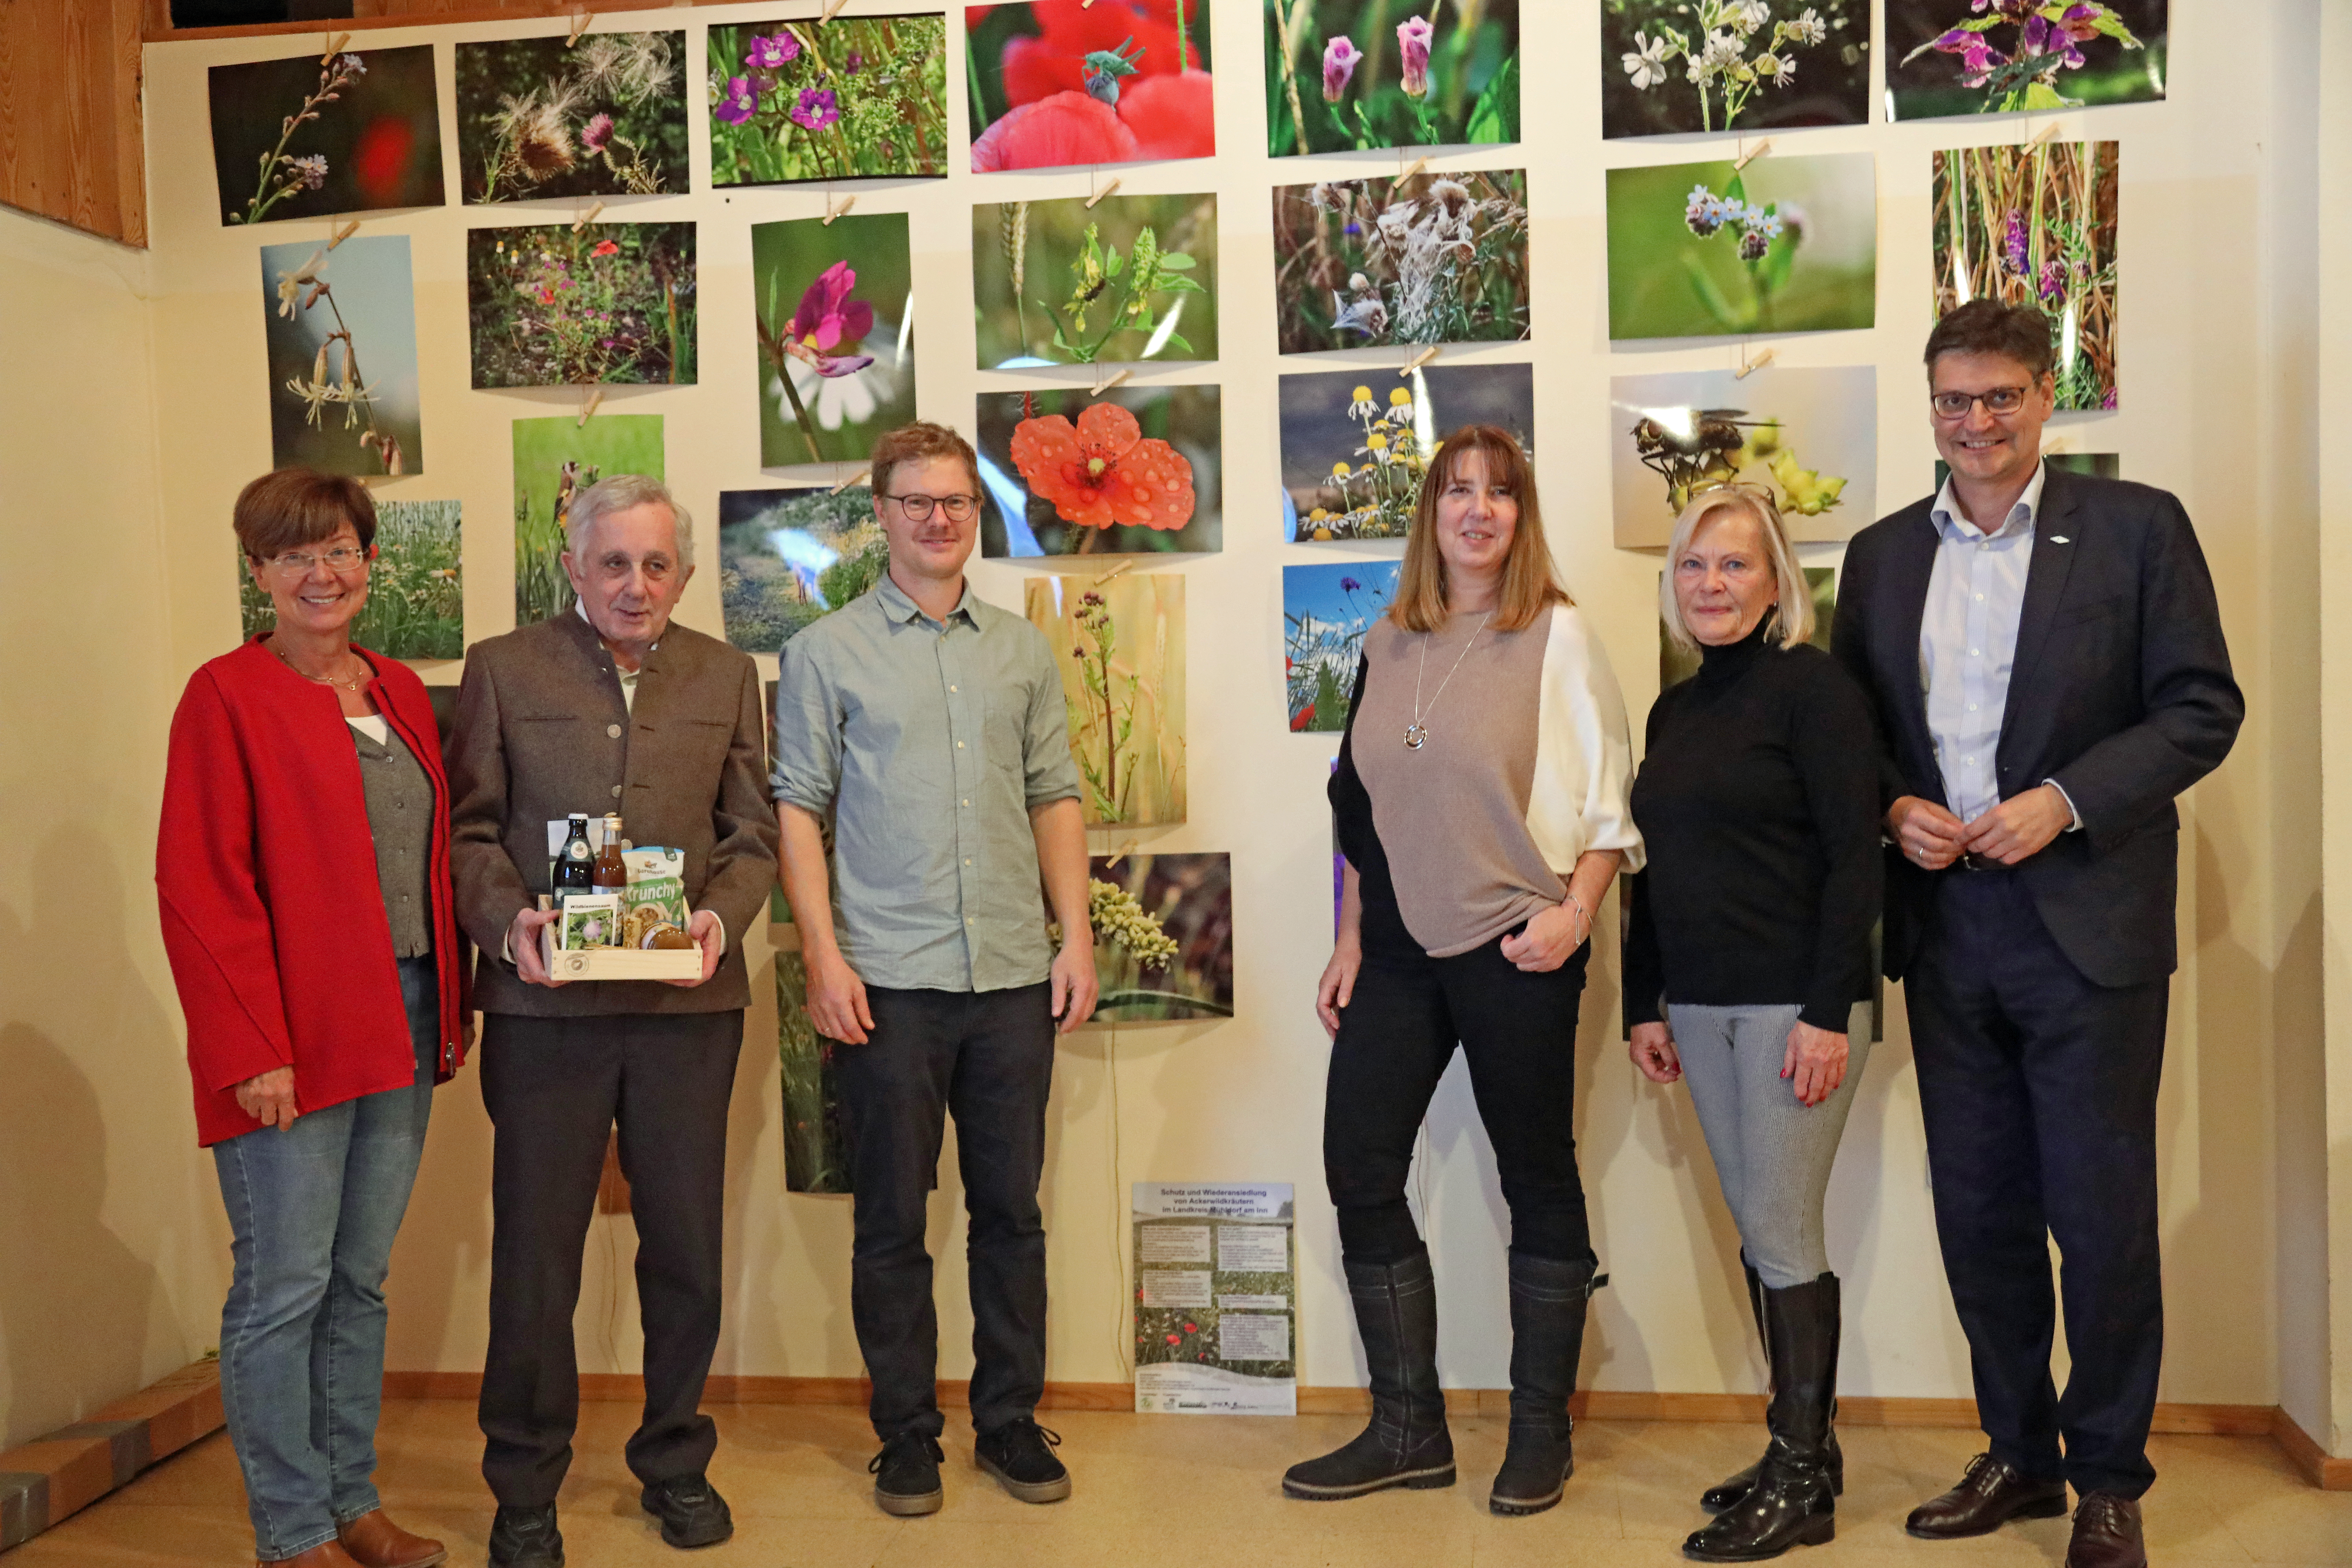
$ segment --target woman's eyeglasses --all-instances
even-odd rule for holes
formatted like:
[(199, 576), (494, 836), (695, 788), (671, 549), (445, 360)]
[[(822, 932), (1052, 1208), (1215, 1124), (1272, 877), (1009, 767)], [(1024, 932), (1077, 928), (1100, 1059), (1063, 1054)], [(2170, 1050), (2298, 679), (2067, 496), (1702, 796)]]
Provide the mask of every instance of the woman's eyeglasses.
[(320, 553), (299, 551), (285, 552), (268, 559), (267, 565), (289, 574), (306, 574), (321, 561), (332, 571), (339, 574), (353, 570), (366, 563), (369, 556), (364, 549), (349, 546), (337, 546)]

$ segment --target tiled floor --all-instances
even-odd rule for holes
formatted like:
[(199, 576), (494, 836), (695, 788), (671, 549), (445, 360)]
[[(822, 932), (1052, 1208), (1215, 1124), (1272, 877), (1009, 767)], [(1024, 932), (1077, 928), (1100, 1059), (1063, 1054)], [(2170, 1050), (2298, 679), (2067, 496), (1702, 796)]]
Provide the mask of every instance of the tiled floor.
[[(1183, 1568), (1421, 1568), (1466, 1564), (1572, 1568), (1677, 1563), (1680, 1538), (1702, 1522), (1696, 1494), (1758, 1453), (1761, 1434), (1745, 1426), (1594, 1422), (1579, 1430), (1579, 1468), (1561, 1507), (1533, 1519), (1498, 1519), (1485, 1509), (1485, 1489), (1501, 1454), (1500, 1418), (1456, 1420), (1462, 1483), (1449, 1491), (1382, 1494), (1349, 1502), (1306, 1505), (1279, 1495), (1281, 1468), (1351, 1436), (1356, 1418), (1145, 1417), (1103, 1413), (1048, 1412), (1076, 1481), (1072, 1500), (1042, 1508), (1017, 1504), (971, 1466), (969, 1431), (950, 1430), (947, 1509), (923, 1520), (894, 1521), (873, 1508), (866, 1466), (873, 1447), (860, 1411), (837, 1407), (722, 1406), (715, 1482), (730, 1500), (739, 1529), (731, 1543), (687, 1558), (662, 1546), (620, 1458), (633, 1408), (588, 1405), (561, 1515), (573, 1568), (871, 1567), (1044, 1568), (1164, 1563)], [(2352, 1564), (2352, 1495), (2313, 1490), (2266, 1439), (2158, 1437), (2154, 1449), (2161, 1479), (2146, 1509), (2151, 1557), (2158, 1563)], [(1926, 1543), (1902, 1533), (1904, 1513), (1958, 1478), (1979, 1440), (1969, 1431), (1843, 1427), (1848, 1475), (1836, 1544), (1791, 1557), (1864, 1568), (1905, 1562), (1975, 1568), (2060, 1564), (2068, 1538), (2067, 1520), (2032, 1522), (1969, 1542)], [(7, 1556), (4, 1568), (76, 1564), (235, 1564), (252, 1561), (238, 1473), (226, 1436), (215, 1436)], [(446, 1541), (460, 1568), (482, 1564), (492, 1507), (478, 1475), (479, 1439), (467, 1402), (395, 1402), (384, 1410), (379, 1483), (395, 1520)]]

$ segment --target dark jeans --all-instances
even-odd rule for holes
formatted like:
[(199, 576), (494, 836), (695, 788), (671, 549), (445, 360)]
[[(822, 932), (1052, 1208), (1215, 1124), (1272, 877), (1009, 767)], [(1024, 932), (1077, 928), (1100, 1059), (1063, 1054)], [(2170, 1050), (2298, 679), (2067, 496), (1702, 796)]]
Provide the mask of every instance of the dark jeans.
[(874, 1026), (865, 1046), (835, 1044), (855, 1202), (852, 1289), (853, 1320), (872, 1385), (870, 1418), (881, 1438), (911, 1430), (936, 1436), (945, 1428), (936, 1400), (937, 1337), (932, 1261), (925, 1247), (928, 1195), (934, 1186), (947, 1114), (953, 1112), (968, 1215), (968, 1275), (974, 1321), (971, 1414), (982, 1435), (1033, 1414), (1044, 1390), (1046, 1306), (1045, 1242), (1038, 1201), (1055, 1044), (1049, 985), (980, 993), (866, 988)]
[(743, 1012), (548, 1018), (487, 1014), (479, 1058), (484, 1102), (495, 1127), (489, 1335), (478, 1417), (486, 1439), (483, 1473), (500, 1505), (536, 1509), (553, 1504), (571, 1459), (579, 1399), (573, 1323), (583, 1256), (610, 1131), (618, 1121), (620, 1165), (630, 1184), (638, 1239), (635, 1268), (644, 1335), (645, 1411), (625, 1453), (631, 1470), (646, 1483), (704, 1472), (716, 1446), (715, 1424), (698, 1410), (719, 1329), (726, 1118), (742, 1037)]
[[(2155, 1117), (2168, 999), (2166, 981), (2107, 989), (2083, 977), (2055, 944), (2018, 874), (1997, 870), (1946, 874), (1906, 988), (1940, 1247), (1958, 1314), (1969, 1343), (1979, 1417), (1995, 1457), (2031, 1476), (2137, 1498), (2155, 1479), (2145, 1450), (2161, 1370), (2162, 1334)], [(2054, 1390), (2050, 1365), (2056, 1314), (2047, 1238), (2056, 1238), (2072, 1370), (2063, 1396)]]
[(1350, 1262), (1381, 1266), (1401, 1261), (1423, 1250), (1404, 1195), (1416, 1137), (1435, 1089), (1459, 1042), (1466, 1057), (1475, 1103), (1496, 1153), (1502, 1192), (1511, 1210), (1513, 1250), (1559, 1262), (1593, 1259), (1572, 1131), (1576, 1024), (1591, 950), (1588, 942), (1552, 973), (1524, 973), (1499, 954), (1500, 940), (1461, 955), (1435, 960), (1406, 943), (1374, 941), (1369, 930), (1363, 963), (1331, 1050), (1324, 1123), (1324, 1161), (1345, 1255)]

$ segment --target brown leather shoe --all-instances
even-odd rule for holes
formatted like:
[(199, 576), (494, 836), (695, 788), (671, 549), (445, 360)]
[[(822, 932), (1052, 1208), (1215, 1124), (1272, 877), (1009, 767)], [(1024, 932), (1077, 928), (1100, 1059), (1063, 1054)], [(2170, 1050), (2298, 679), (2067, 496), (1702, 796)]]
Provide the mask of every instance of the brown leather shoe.
[(2075, 1510), (2073, 1533), (2066, 1559), (2066, 1568), (2147, 1568), (2139, 1502), (2103, 1491), (2084, 1495)]
[(419, 1537), (396, 1526), (379, 1508), (339, 1527), (340, 1543), (351, 1558), (365, 1568), (428, 1568), (445, 1562), (448, 1553), (440, 1541)]
[(257, 1568), (361, 1568), (354, 1559), (336, 1541), (330, 1541), (305, 1551), (291, 1558), (274, 1560), (257, 1560)]
[(2056, 1518), (2067, 1512), (2066, 1484), (2061, 1479), (2035, 1480), (1987, 1453), (1973, 1458), (1958, 1485), (1911, 1511), (1905, 1523), (1908, 1534), (1926, 1539), (1955, 1539), (1989, 1533), (2013, 1518)]

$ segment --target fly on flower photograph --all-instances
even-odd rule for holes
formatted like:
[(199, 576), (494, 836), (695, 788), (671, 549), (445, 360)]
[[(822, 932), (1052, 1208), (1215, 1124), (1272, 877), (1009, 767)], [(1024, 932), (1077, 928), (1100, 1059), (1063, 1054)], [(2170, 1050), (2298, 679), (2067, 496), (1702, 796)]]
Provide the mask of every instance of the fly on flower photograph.
[(945, 88), (948, 47), (944, 13), (837, 18), (821, 26), (812, 18), (710, 25), (706, 39), (712, 184), (724, 187), (870, 178), (944, 178), (948, 153)]
[(1268, 154), (1275, 156), (1385, 149), (1511, 143), (1520, 140), (1520, 0), (1440, 0), (1424, 10), (1383, 0), (1262, 0), (1265, 24)]
[(1174, 573), (1134, 573), (1116, 576), (1076, 575), (1031, 576), (1024, 584), (1024, 614), (1045, 635), (1062, 679), (1070, 749), (1081, 776), (1083, 818), (1089, 826), (1166, 825), (1184, 821), (1187, 808), (1184, 577)]
[(1769, 491), (1796, 542), (1841, 542), (1874, 519), (1877, 437), (1876, 371), (1870, 367), (1806, 368), (1771, 366), (1741, 377), (1732, 370), (1628, 375), (1612, 378), (1610, 415), (1614, 545), (1622, 549), (1662, 548), (1670, 542), (1675, 518), (1702, 489), (1731, 482)]
[(440, 118), (430, 45), (296, 57), (209, 68), (207, 88), (218, 200), (224, 226), (445, 205)]
[(1099, 990), (1094, 1021), (1114, 1025), (1234, 1016), (1231, 857), (1222, 853), (1164, 854), (1135, 853), (1118, 857), (1093, 857), (1089, 862), (1090, 916)]
[(1085, 387), (982, 393), (978, 398), (976, 443), (983, 497), (981, 536), (983, 553), (989, 557), (1216, 552), (1222, 549), (1221, 391), (1214, 385), (1129, 385), (1092, 395)]
[(266, 321), (273, 467), (305, 466), (332, 473), (370, 477), (424, 473), (415, 322), (409, 237), (403, 236), (358, 236), (331, 248), (323, 243), (260, 247), (260, 292)]
[(601, 479), (631, 473), (660, 480), (665, 477), (663, 416), (659, 416), (599, 413), (582, 425), (575, 415), (514, 420), (511, 434), (514, 526), (515, 621), (526, 626), (571, 609), (575, 597), (561, 563), (572, 502), (578, 493)]
[(1216, 152), (1208, 0), (1034, 0), (965, 6), (967, 87), (973, 173), (1214, 157)]
[(2058, 410), (2111, 410), (2117, 406), (2117, 221), (2119, 143), (2108, 141), (1981, 147), (1936, 153), (1931, 181), (1935, 315), (1938, 319), (1964, 302), (1987, 298), (2040, 307), (2053, 321)]
[(1889, 118), (1900, 120), (2013, 112), (2040, 112), (2161, 100), (2166, 96), (2169, 0), (1885, 0)]
[(757, 336), (761, 467), (863, 461), (879, 433), (914, 420), (916, 384), (908, 220), (905, 214), (851, 214), (828, 223), (814, 218), (752, 225), (753, 323)]
[(1011, 369), (1055, 365), (1213, 361), (1218, 357), (1217, 198), (1212, 195), (1107, 196), (1089, 207), (1083, 198), (975, 205), (971, 237), (977, 356), (980, 369)]
[(1531, 337), (1527, 176), (1523, 169), (1323, 182), (1273, 189), (1279, 353), (1286, 353), (1370, 347), (1521, 341)]
[[(393, 658), (420, 661), (452, 660), (463, 658), (462, 507), (458, 500), (406, 501), (378, 498), (374, 558), (368, 566), (366, 601), (351, 626), (351, 639), (357, 645)], [(238, 562), (243, 633), (248, 638), (272, 628), (275, 614), (270, 595), (253, 578), (240, 552)]]
[(1877, 221), (1874, 156), (1868, 153), (1784, 157), (1776, 152), (1738, 169), (1730, 160), (1610, 169), (1606, 175), (1610, 338), (1619, 341), (1864, 329), (1874, 325)]
[(697, 380), (696, 226), (684, 222), (654, 224), (602, 223), (576, 231), (568, 224), (472, 229), (467, 232), (467, 278), (473, 384), (476, 388), (634, 384), (691, 384)]
[(776, 655), (797, 632), (872, 588), (887, 568), (887, 542), (874, 511), (871, 488), (856, 485), (836, 493), (825, 486), (720, 491), (719, 501), (719, 580), (724, 633), (729, 643), (747, 652)]
[(1284, 539), (1298, 543), (1405, 538), (1410, 529), (1423, 477), (1445, 432), (1475, 423), (1509, 430), (1533, 458), (1535, 422), (1532, 365), (1514, 363), (1469, 365), (1432, 364), (1415, 368), (1410, 377), (1348, 371), (1282, 376), (1277, 392)]
[(1401, 567), (1398, 562), (1369, 560), (1283, 567), (1284, 671), (1288, 725), (1292, 733), (1339, 732), (1345, 729), (1349, 700), (1367, 631), (1386, 611), (1395, 596)]
[(1607, 138), (1733, 132), (1758, 132), (1812, 126), (1867, 123), (1869, 116), (1871, 11), (1870, 0), (1600, 0), (1602, 133)]
[(588, 33), (569, 47), (562, 36), (455, 45), (461, 194), (467, 205), (541, 199), (684, 193), (688, 191), (685, 34), (675, 32)]

